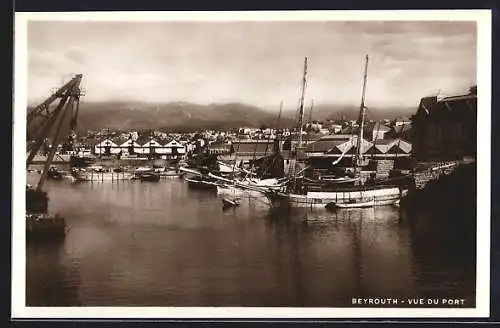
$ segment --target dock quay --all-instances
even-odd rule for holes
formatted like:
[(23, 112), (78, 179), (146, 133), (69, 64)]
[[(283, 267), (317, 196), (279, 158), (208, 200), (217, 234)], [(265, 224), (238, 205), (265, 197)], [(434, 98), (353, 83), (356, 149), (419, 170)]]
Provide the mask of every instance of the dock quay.
[(68, 228), (65, 219), (57, 214), (52, 216), (48, 212), (48, 197), (46, 192), (36, 190), (30, 187), (26, 187), (26, 213), (25, 217), (26, 223), (26, 234), (27, 238), (33, 238), (37, 239), (48, 238), (58, 238), (64, 236), (66, 233)]
[(477, 178), (476, 161), (455, 161), (436, 166), (432, 166), (425, 170), (414, 173), (414, 185), (410, 189), (407, 197), (403, 200), (403, 204), (411, 207), (413, 211), (421, 208), (451, 215), (454, 213), (463, 218), (465, 213), (471, 214), (466, 216), (472, 218), (476, 218), (477, 188), (476, 184)]
[(48, 214), (26, 214), (26, 229), (27, 237), (35, 239), (46, 238), (60, 238), (65, 236), (68, 227), (64, 218), (57, 215), (53, 216)]

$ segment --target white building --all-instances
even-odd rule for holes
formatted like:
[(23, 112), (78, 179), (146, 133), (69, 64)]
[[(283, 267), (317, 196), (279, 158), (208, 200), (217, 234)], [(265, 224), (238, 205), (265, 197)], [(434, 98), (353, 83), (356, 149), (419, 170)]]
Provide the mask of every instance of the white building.
[(122, 152), (122, 154), (126, 154), (131, 155), (141, 153), (142, 149), (142, 146), (132, 139), (129, 139), (120, 145), (120, 148)]
[(166, 149), (166, 153), (169, 154), (178, 154), (182, 155), (186, 153), (186, 149), (185, 148), (182, 144), (175, 140), (171, 140), (171, 141), (167, 143), (164, 147)]
[(118, 145), (110, 139), (105, 139), (95, 145), (94, 150), (95, 154), (99, 154), (101, 155), (105, 154), (108, 155), (112, 155), (120, 153), (121, 149), (119, 145)]
[(141, 153), (144, 154), (166, 154), (166, 150), (163, 145), (159, 143), (154, 139), (150, 139), (150, 140), (141, 146)]
[(332, 124), (330, 127), (330, 131), (336, 134), (341, 133), (342, 129), (342, 125), (338, 124)]

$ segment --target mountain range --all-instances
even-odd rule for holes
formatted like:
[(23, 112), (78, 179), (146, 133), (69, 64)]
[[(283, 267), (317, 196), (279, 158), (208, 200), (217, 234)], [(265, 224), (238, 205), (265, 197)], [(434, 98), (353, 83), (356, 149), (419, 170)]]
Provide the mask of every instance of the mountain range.
[[(185, 132), (203, 129), (210, 129), (227, 130), (245, 126), (250, 127), (276, 127), (278, 116), (278, 110), (272, 111), (253, 106), (240, 103), (232, 103), (203, 105), (186, 102), (177, 102), (158, 104), (143, 102), (117, 101), (95, 102), (89, 102), (81, 101), (78, 122), (80, 131), (92, 130), (106, 128), (121, 130), (140, 129), (162, 129), (170, 131)], [(358, 107), (354, 106), (324, 105), (318, 105), (313, 108), (312, 119), (317, 120), (336, 119), (344, 117), (348, 119), (356, 119), (358, 114)], [(367, 118), (376, 120), (410, 115), (417, 109), (405, 108), (386, 108), (382, 109), (368, 109)], [(296, 123), (297, 111), (293, 109), (284, 109), (279, 124), (280, 128), (293, 127)], [(305, 108), (304, 119), (306, 122), (309, 117), (309, 108)]]

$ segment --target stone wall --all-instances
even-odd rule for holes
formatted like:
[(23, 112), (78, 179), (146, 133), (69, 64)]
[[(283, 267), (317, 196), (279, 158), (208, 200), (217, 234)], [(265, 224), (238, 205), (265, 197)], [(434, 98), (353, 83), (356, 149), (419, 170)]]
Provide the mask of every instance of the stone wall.
[(423, 189), (430, 181), (437, 180), (443, 175), (448, 175), (452, 173), (458, 166), (458, 161), (450, 161), (448, 162), (438, 162), (426, 163), (430, 166), (427, 169), (420, 171), (415, 172), (414, 176), (415, 184), (416, 189)]
[(376, 173), (376, 177), (379, 178), (384, 178), (388, 177), (390, 172), (394, 169), (394, 160), (378, 160), (377, 162)]
[(464, 219), (464, 222), (472, 219), (475, 223), (477, 200), (477, 174), (475, 162), (467, 163), (460, 162), (460, 165), (449, 166), (445, 168), (418, 172), (415, 176), (415, 180), (416, 188), (412, 188), (405, 199), (402, 200), (402, 206), (410, 210), (409, 213), (425, 212), (437, 214), (443, 217), (455, 221)]

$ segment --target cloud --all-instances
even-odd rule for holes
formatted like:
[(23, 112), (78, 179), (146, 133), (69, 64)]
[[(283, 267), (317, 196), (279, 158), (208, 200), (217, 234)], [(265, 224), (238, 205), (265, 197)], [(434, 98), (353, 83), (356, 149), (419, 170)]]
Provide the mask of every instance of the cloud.
[(75, 73), (83, 73), (87, 100), (128, 99), (150, 101), (178, 100), (208, 103), (230, 100), (266, 107), (275, 107), (282, 100), (294, 106), (298, 98), (304, 56), (309, 57), (307, 99), (313, 98), (316, 104), (337, 102), (355, 104), (359, 103), (364, 55), (370, 55), (368, 96), (373, 104), (412, 104), (432, 89), (456, 89), (476, 82), (476, 27), (471, 23), (435, 22), (260, 22), (207, 23), (181, 22), (38, 22), (29, 24), (28, 53), (28, 74), (30, 97), (43, 97), (49, 85)]
[(71, 48), (67, 50), (65, 54), (66, 58), (67, 58), (75, 63), (80, 64), (84, 64), (85, 62), (86, 56), (85, 52), (83, 48), (75, 47), (71, 47)]

